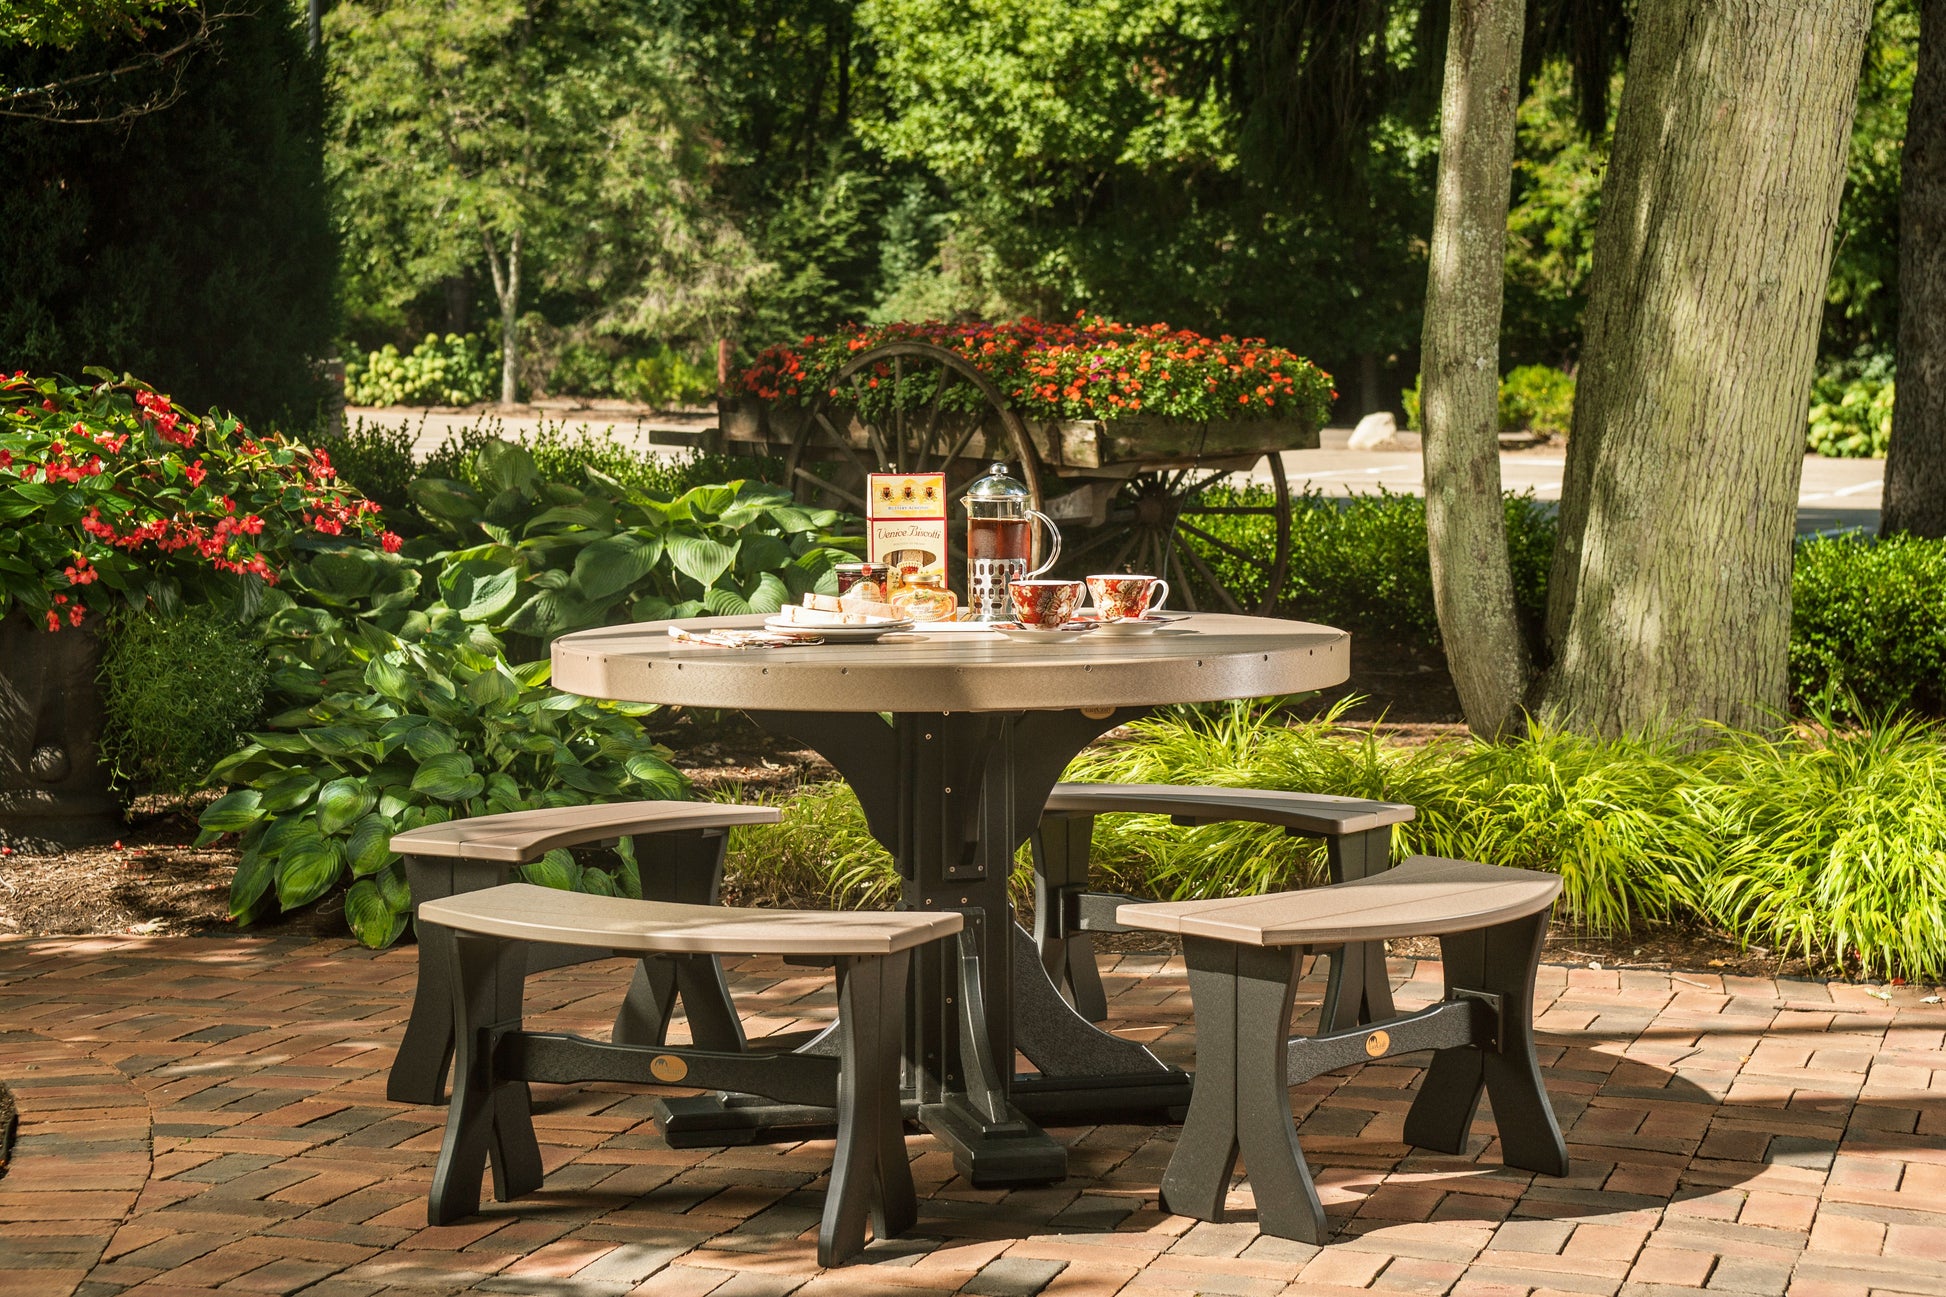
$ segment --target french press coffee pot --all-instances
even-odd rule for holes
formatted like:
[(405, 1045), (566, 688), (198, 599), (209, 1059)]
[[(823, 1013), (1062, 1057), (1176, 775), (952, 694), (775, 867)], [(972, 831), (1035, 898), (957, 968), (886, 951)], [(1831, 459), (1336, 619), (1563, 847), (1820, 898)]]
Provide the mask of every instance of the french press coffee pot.
[[(1061, 551), (1061, 536), (1055, 524), (1047, 515), (1032, 509), (1029, 488), (1008, 474), (1006, 463), (994, 463), (988, 472), (976, 479), (961, 500), (967, 514), (968, 609), (972, 620), (992, 622), (1013, 620), (1008, 587), (1011, 582), (1040, 576), (1053, 566)], [(1045, 557), (1038, 567), (1033, 566), (1033, 525), (1037, 521), (1045, 527), (1049, 538)]]

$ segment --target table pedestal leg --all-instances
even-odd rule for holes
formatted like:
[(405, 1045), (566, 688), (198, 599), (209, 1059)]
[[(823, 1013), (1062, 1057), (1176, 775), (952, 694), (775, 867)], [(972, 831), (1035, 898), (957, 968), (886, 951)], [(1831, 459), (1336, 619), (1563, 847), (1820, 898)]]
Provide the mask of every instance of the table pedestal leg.
[[(907, 1035), (906, 1110), (950, 1147), (960, 1171), (979, 1186), (1045, 1183), (1066, 1176), (1066, 1149), (1022, 1114), (1024, 1093), (1060, 1093), (1045, 1111), (1155, 1110), (1187, 1101), (1187, 1076), (1158, 1062), (1143, 1048), (1099, 1031), (1062, 1002), (1014, 921), (1007, 890), (1015, 858), (1070, 759), (1102, 732), (1143, 714), (1143, 709), (1122, 709), (1094, 716), (1065, 712), (899, 714), (890, 725), (872, 714), (752, 713), (766, 729), (809, 746), (831, 761), (857, 793), (872, 832), (899, 864), (904, 909), (960, 910), (967, 924), (958, 944), (930, 947), (915, 958)], [(667, 1101), (666, 1133), (674, 1145), (745, 1141), (766, 1136), (774, 1121), (801, 1129), (816, 1113), (713, 1097)], [(1016, 1080), (1012, 1064), (1018, 1047), (1050, 1076)]]

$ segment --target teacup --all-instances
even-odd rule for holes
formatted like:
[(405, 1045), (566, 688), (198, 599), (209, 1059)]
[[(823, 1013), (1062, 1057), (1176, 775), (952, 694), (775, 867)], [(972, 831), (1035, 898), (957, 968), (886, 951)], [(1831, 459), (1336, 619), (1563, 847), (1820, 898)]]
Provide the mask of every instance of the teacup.
[(1070, 619), (1078, 608), (1086, 589), (1083, 582), (1077, 581), (1024, 579), (1010, 582), (1008, 587), (1016, 620), (1023, 626), (1036, 629), (1056, 629)]
[(1086, 583), (1092, 595), (1097, 614), (1104, 621), (1112, 622), (1127, 619), (1140, 619), (1152, 610), (1160, 609), (1169, 594), (1169, 585), (1166, 580), (1150, 575), (1124, 574), (1101, 574), (1088, 576)]

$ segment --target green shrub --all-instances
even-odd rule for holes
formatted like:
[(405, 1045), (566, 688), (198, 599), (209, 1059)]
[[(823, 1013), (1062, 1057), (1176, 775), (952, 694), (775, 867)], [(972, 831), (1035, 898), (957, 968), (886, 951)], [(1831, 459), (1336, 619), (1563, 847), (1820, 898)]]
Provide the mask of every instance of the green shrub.
[(716, 394), (716, 369), (692, 362), (679, 350), (662, 343), (644, 352), (632, 352), (615, 342), (577, 340), (564, 343), (554, 358), (544, 384), (550, 394), (589, 397), (615, 397), (663, 408), (707, 402)]
[[(1308, 492), (1292, 499), (1291, 557), (1277, 607), (1278, 613), (1359, 632), (1436, 645), (1440, 640), (1433, 601), (1423, 498), (1382, 491), (1339, 498)], [(1530, 494), (1506, 496), (1506, 523), (1516, 596), (1523, 618), (1537, 639), (1545, 608), (1547, 577), (1554, 543), (1555, 520)], [(1263, 597), (1268, 573), (1260, 562), (1246, 562), (1225, 548), (1186, 534), (1178, 542), (1190, 544), (1246, 605)], [(1198, 518), (1198, 527), (1246, 554), (1266, 554), (1271, 549), (1273, 523), (1267, 516), (1217, 515)], [(1254, 486), (1238, 493), (1222, 487), (1207, 493), (1211, 503), (1235, 502), (1260, 507), (1270, 500), (1268, 488)]]
[(1830, 709), (1847, 720), (1862, 715), (1887, 715), (1907, 708), (1928, 715), (1946, 715), (1946, 541), (1905, 536), (1873, 541), (1855, 536), (1809, 539), (1797, 547), (1793, 575), (1792, 629), (1789, 652), (1792, 699), (1801, 707)]
[(413, 457), (414, 435), (410, 424), (402, 422), (395, 427), (364, 419), (361, 415), (343, 435), (326, 439), (321, 443), (328, 452), (340, 479), (389, 510), (402, 509), (408, 504), (407, 487), (420, 471)]
[(260, 716), (267, 672), (262, 647), (254, 631), (204, 605), (192, 605), (171, 618), (134, 612), (114, 617), (107, 626), (98, 680), (106, 713), (101, 752), (123, 787), (142, 786), (159, 793), (182, 794), (206, 784), (214, 756), (237, 750), (242, 735)]
[[(1573, 376), (1551, 366), (1528, 365), (1515, 368), (1501, 379), (1498, 397), (1498, 428), (1503, 431), (1530, 431), (1565, 437), (1570, 432), (1576, 381)], [(1407, 428), (1422, 432), (1422, 376), (1401, 394), (1401, 402), (1407, 417)]]
[(389, 343), (360, 360), (346, 362), (346, 399), (349, 404), (368, 406), (430, 405), (464, 406), (488, 399), (499, 390), (498, 358), (483, 335), (430, 334), (408, 354), (401, 354), (396, 346)]
[(1819, 376), (1813, 384), (1806, 439), (1808, 448), (1818, 454), (1840, 457), (1885, 457), (1890, 440), (1895, 393), (1894, 369), (1889, 357), (1878, 357), (1858, 367), (1843, 366)]
[[(647, 452), (607, 435), (597, 436), (585, 425), (543, 422), (536, 435), (516, 440), (532, 457), (537, 475), (546, 481), (578, 487), (585, 484), (590, 469), (625, 486), (660, 499), (672, 499), (697, 486), (740, 480), (781, 483), (783, 463), (773, 457), (713, 454), (692, 450), (670, 455)], [(501, 419), (484, 415), (471, 426), (449, 434), (425, 460), (419, 475), (460, 481), (476, 490), (484, 489), (476, 467), (478, 453), (490, 442), (507, 440)]]
[(1565, 437), (1570, 432), (1576, 384), (1573, 376), (1548, 365), (1529, 365), (1514, 368), (1501, 381), (1499, 391), (1499, 426), (1501, 430), (1527, 430), (1539, 434)]
[[(492, 636), (449, 617), (412, 643), (367, 625), (347, 627), (326, 616), (289, 609), (285, 617), (303, 623), (307, 636), (285, 624), (286, 644), (313, 653), (308, 679), (322, 682), (318, 701), (273, 717), (249, 746), (218, 762), (212, 775), (235, 789), (202, 812), (200, 843), (232, 831), (242, 835), (242, 856), (231, 886), (230, 912), (245, 924), (269, 911), (305, 906), (349, 880), (345, 917), (361, 942), (376, 949), (395, 942), (408, 920), (410, 899), (400, 859), (388, 846), (393, 834), (451, 818), (588, 802), (683, 796), (686, 783), (638, 723), (653, 707), (590, 700), (548, 689), (548, 662), (509, 666)], [(524, 868), (527, 881), (606, 894), (641, 895), (628, 856), (617, 874), (581, 867), (564, 850)]]

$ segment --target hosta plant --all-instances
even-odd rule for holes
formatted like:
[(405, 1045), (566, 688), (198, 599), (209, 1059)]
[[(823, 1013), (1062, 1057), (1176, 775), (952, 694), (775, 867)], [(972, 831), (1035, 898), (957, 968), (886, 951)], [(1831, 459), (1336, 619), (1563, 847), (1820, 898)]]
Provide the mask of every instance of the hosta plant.
[(668, 500), (589, 468), (581, 487), (545, 480), (525, 447), (492, 439), (479, 447), (469, 473), (484, 489), (451, 479), (421, 478), (410, 487), (415, 508), (439, 529), (448, 547), (429, 554), (438, 566), (436, 589), (441, 601), (469, 623), (544, 640), (570, 631), (631, 620), (769, 612), (811, 590), (833, 590), (833, 564), (853, 557), (831, 533), (839, 514), (797, 506), (780, 488), (747, 481), (694, 487)]
[(228, 415), (193, 416), (144, 384), (90, 369), (97, 382), (88, 386), (20, 373), (0, 382), (0, 615), (17, 605), (52, 630), (82, 623), (89, 609), (110, 593), (130, 607), (171, 614), (188, 602), (221, 604), (246, 613), (279, 578), (297, 549), (323, 538), (369, 538), (396, 549), (398, 538), (384, 531), (375, 505), (337, 483), (327, 454), (274, 433), (252, 433)]
[[(686, 783), (637, 721), (653, 707), (590, 700), (549, 689), (549, 663), (508, 664), (491, 634), (444, 617), (411, 642), (365, 623), (347, 627), (320, 613), (311, 616), (315, 644), (331, 656), (328, 676), (311, 669), (317, 700), (277, 716), (248, 746), (218, 763), (213, 776), (234, 790), (209, 806), (199, 819), (204, 843), (230, 832), (241, 835), (241, 860), (232, 883), (230, 909), (239, 922), (309, 904), (349, 881), (344, 910), (351, 929), (364, 944), (378, 949), (396, 941), (407, 923), (410, 899), (400, 858), (388, 848), (393, 834), (433, 822), (537, 807), (683, 796)], [(641, 894), (628, 856), (616, 873), (580, 867), (569, 853), (559, 851), (525, 869), (528, 881), (607, 894)]]

